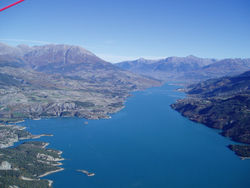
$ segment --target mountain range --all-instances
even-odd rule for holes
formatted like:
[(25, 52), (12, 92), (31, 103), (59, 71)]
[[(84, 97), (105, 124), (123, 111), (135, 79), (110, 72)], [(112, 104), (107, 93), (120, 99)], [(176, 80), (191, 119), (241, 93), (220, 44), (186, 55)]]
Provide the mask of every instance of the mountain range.
[[(227, 59), (219, 60), (215, 59), (199, 58), (194, 56), (182, 57), (171, 57), (159, 60), (150, 60), (142, 59), (114, 64), (105, 61), (83, 48), (78, 46), (60, 44), (58, 45), (53, 44), (40, 46), (33, 46), (21, 45), (14, 47), (0, 43), (0, 121), (4, 122), (17, 121), (29, 118), (68, 116), (84, 117), (89, 119), (108, 118), (110, 114), (121, 110), (124, 106), (124, 102), (131, 92), (154, 86), (159, 86), (165, 82), (172, 81), (178, 81), (187, 83), (191, 83), (213, 78), (205, 81), (188, 86), (185, 90), (190, 97), (179, 101), (171, 106), (190, 119), (204, 124), (210, 127), (221, 129), (223, 130), (222, 134), (231, 138), (236, 141), (250, 144), (249, 131), (249, 114), (250, 59)], [(239, 75), (236, 75), (245, 71), (249, 71)]]
[(140, 59), (132, 61), (127, 61), (115, 64), (117, 66), (128, 71), (142, 75), (150, 76), (150, 77), (165, 81), (176, 81), (180, 82), (189, 83), (197, 82), (213, 78), (224, 76), (231, 76), (239, 74), (249, 70), (250, 68), (250, 59), (221, 59), (223, 60), (205, 58), (201, 58), (191, 55), (186, 57), (169, 57), (164, 59), (154, 60)]
[[(198, 58), (194, 56), (182, 57), (171, 57), (159, 60), (150, 60), (142, 59), (114, 64), (105, 61), (86, 49), (78, 46), (59, 44), (36, 46), (19, 45), (15, 47), (0, 43), (0, 122), (17, 122), (28, 118), (35, 119), (46, 117), (83, 117), (89, 119), (109, 118), (110, 114), (120, 111), (124, 106), (124, 102), (131, 92), (154, 86), (161, 86), (164, 82), (175, 81), (182, 82), (186, 84), (201, 81), (211, 77), (212, 79), (188, 86), (184, 89), (188, 94), (187, 98), (178, 101), (170, 106), (185, 116), (194, 121), (202, 123), (210, 127), (222, 130), (221, 134), (246, 145), (237, 144), (227, 146), (242, 158), (250, 157), (250, 71), (233, 77), (227, 75), (235, 75), (250, 69), (250, 59), (226, 59), (222, 60)], [(27, 142), (15, 147), (1, 149), (0, 154), (2, 156), (0, 166), (2, 168), (0, 176), (0, 183), (10, 188), (14, 184), (20, 187), (51, 187), (52, 181), (39, 178), (51, 172), (63, 170), (56, 161), (62, 160), (60, 151), (45, 148), (48, 143), (38, 142)], [(22, 139), (30, 139), (45, 135), (32, 135), (21, 127), (13, 125), (1, 125), (1, 146), (6, 147)]]
[(110, 114), (118, 111), (123, 108), (124, 101), (129, 96), (131, 91), (135, 91), (162, 84), (160, 81), (131, 73), (101, 59), (92, 53), (78, 46), (66, 45), (53, 45), (35, 46), (31, 47), (24, 45), (20, 45), (15, 47), (0, 43), (0, 121), (14, 121), (21, 120), (25, 118), (32, 118), (60, 116), (76, 116), (94, 119), (99, 118), (107, 118)]

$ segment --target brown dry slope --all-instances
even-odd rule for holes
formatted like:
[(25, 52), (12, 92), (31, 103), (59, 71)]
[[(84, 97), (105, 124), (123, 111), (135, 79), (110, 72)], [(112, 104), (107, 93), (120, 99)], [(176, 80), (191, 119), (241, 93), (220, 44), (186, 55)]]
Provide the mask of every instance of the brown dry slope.
[(125, 100), (130, 94), (130, 92), (143, 89), (154, 86), (158, 86), (162, 83), (157, 80), (137, 75), (123, 70), (99, 58), (92, 53), (78, 46), (64, 45), (50, 45), (30, 47), (26, 46), (11, 47), (0, 43), (0, 121), (15, 121), (27, 118), (70, 116), (84, 117), (93, 119), (109, 117), (109, 113), (114, 113), (123, 108), (123, 104)]

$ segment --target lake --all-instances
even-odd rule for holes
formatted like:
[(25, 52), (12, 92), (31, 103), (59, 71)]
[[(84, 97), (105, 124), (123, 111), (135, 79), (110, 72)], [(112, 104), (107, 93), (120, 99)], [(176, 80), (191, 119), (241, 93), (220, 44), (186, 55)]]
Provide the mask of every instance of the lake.
[[(180, 98), (184, 97), (184, 94), (174, 91), (178, 86), (165, 85), (157, 88), (151, 88), (144, 91), (135, 92), (132, 97), (127, 100), (125, 108), (117, 114), (113, 114), (111, 119), (105, 120), (88, 120), (88, 125), (84, 124), (85, 119), (77, 118), (56, 118), (37, 120), (29, 120), (19, 124), (26, 126), (28, 131), (34, 134), (40, 134), (44, 133), (53, 134), (53, 137), (44, 137), (36, 140), (45, 141), (51, 143), (48, 147), (64, 151), (62, 156), (67, 160), (63, 161), (63, 167), (65, 170), (45, 177), (44, 179), (50, 179), (54, 181), (53, 187), (58, 188), (135, 188), (183, 188), (187, 187), (194, 188), (250, 188), (250, 160), (242, 160), (226, 147), (233, 142), (228, 139), (219, 135), (219, 131), (191, 121), (182, 116), (177, 112), (171, 109), (170, 104)], [(97, 174), (93, 177), (89, 177), (77, 171), (79, 169), (83, 169)]]

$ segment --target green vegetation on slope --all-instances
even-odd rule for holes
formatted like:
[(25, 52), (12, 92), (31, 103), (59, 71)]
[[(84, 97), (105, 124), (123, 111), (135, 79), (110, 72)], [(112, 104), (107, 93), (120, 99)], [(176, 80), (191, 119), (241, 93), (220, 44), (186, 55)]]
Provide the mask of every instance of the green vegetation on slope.
[(27, 188), (32, 187), (45, 188), (50, 187), (50, 182), (47, 180), (41, 180), (39, 176), (43, 175), (48, 172), (57, 170), (61, 170), (59, 161), (63, 160), (61, 157), (61, 152), (54, 150), (44, 148), (49, 144), (42, 142), (26, 142), (16, 147), (9, 147), (20, 140), (37, 138), (41, 136), (47, 136), (45, 135), (33, 135), (25, 130), (25, 127), (14, 125), (5, 125), (1, 124), (0, 127), (0, 187), (8, 188), (15, 185), (21, 188)]
[(29, 187), (37, 187), (46, 188), (50, 186), (48, 180), (42, 180), (38, 177), (50, 171), (60, 170), (59, 164), (57, 161), (61, 160), (60, 153), (59, 151), (44, 148), (47, 143), (41, 142), (27, 142), (13, 148), (0, 149), (0, 164), (2, 164), (0, 167), (2, 168), (3, 164), (7, 162), (11, 166), (0, 170), (0, 187), (8, 187), (12, 185), (16, 185), (16, 186), (28, 188)]
[[(171, 105), (174, 109), (178, 111), (183, 115), (194, 121), (202, 123), (212, 128), (220, 129), (222, 130), (221, 134), (230, 138), (235, 141), (250, 144), (250, 70), (238, 76), (230, 77), (226, 77), (218, 79), (209, 80), (195, 85), (189, 86), (186, 91), (189, 95), (189, 97), (185, 99), (177, 101), (176, 103)], [(243, 146), (239, 145), (235, 145), (228, 148), (232, 149), (238, 155), (244, 157), (250, 157), (250, 151), (249, 153), (250, 146), (248, 145)]]

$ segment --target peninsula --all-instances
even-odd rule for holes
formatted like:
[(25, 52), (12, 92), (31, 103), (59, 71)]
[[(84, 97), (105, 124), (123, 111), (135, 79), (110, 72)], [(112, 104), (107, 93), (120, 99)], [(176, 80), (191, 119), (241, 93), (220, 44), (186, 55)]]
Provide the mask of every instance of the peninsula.
[(40, 178), (59, 171), (64, 170), (59, 166), (63, 164), (59, 162), (64, 160), (61, 156), (62, 152), (55, 150), (45, 148), (50, 144), (43, 142), (39, 142), (35, 141), (25, 142), (15, 147), (9, 147), (20, 140), (37, 138), (41, 136), (47, 136), (45, 135), (33, 135), (25, 130), (25, 127), (21, 127), (16, 125), (2, 125), (1, 123), (0, 128), (0, 187), (15, 187), (13, 186), (29, 188), (38, 187), (45, 188), (52, 187), (52, 181), (50, 180), (40, 179)]

